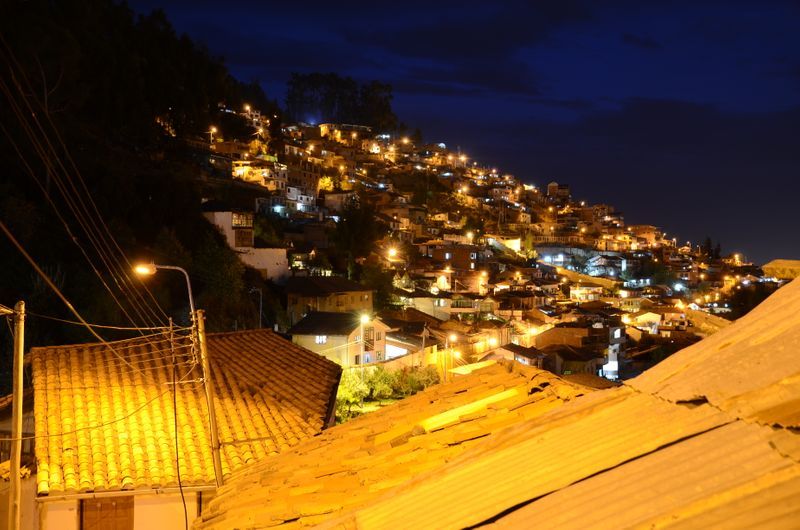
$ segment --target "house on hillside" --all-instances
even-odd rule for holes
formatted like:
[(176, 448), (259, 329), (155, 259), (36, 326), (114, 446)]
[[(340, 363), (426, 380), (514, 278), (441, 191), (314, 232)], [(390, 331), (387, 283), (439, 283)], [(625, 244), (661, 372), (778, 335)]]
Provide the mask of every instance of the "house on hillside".
[[(184, 524), (183, 494), (190, 520), (217, 488), (211, 447), (208, 409), (200, 365), (196, 361), (198, 344), (185, 334), (174, 338), (165, 333), (110, 343), (33, 348), (29, 355), (33, 384), (36, 469), (33, 477), (37, 514), (24, 511), (35, 503), (22, 500), (24, 527), (44, 530), (182, 528)], [(242, 466), (268, 458), (314, 436), (332, 424), (335, 399), (341, 371), (340, 366), (289, 342), (267, 329), (207, 335), (207, 343), (219, 443), (223, 483)]]
[(386, 360), (386, 334), (391, 328), (378, 319), (369, 317), (369, 321), (362, 323), (359, 313), (341, 312), (322, 312), (312, 311), (289, 330), (293, 342), (346, 367)]
[(373, 291), (355, 282), (341, 277), (331, 276), (291, 277), (284, 288), (287, 295), (287, 312), (290, 325), (294, 325), (312, 311), (345, 313), (354, 311), (371, 314), (373, 310)]
[(237, 254), (239, 258), (244, 264), (257, 270), (265, 278), (280, 284), (286, 281), (289, 275), (289, 266), (286, 248), (255, 248), (254, 231), (254, 212), (228, 211), (205, 211), (203, 215), (222, 233), (228, 244)]

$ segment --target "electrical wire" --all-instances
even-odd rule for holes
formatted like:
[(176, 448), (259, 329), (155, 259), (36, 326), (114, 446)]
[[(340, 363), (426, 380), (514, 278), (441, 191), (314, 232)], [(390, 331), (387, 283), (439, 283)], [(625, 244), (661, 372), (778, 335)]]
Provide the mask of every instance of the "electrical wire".
[[(0, 88), (9, 100), (10, 106), (40, 159), (44, 163), (48, 173), (51, 177), (75, 219), (81, 227), (103, 263), (111, 274), (112, 278), (122, 293), (126, 292), (116, 275), (108, 257), (101, 247), (97, 238), (87, 221), (85, 212), (82, 212), (73, 198), (51, 160), (50, 156), (27, 121), (25, 116), (7, 85), (0, 78)], [(63, 220), (63, 216), (21, 153), (17, 144), (11, 139), (12, 144), (23, 162), (27, 170), (42, 190), (59, 217)], [(91, 260), (76, 238), (65, 223), (69, 235), (72, 239), (81, 249), (87, 260), (103, 282), (104, 281)], [(134, 309), (142, 319), (141, 308), (132, 303)], [(29, 112), (35, 115), (34, 111), (28, 106)], [(129, 303), (136, 300), (128, 296)], [(3, 131), (10, 137), (8, 130)]]
[(39, 275), (58, 296), (67, 307), (86, 328), (116, 356), (123, 362), (133, 369), (136, 369), (129, 363), (95, 331), (73, 306), (66, 297), (45, 272), (38, 265), (9, 230), (4, 223), (0, 219), (0, 231), (3, 232)]
[[(162, 326), (150, 327), (131, 327), (95, 324), (89, 324), (92, 328), (126, 331), (163, 331), (168, 330), (171, 328)], [(40, 318), (78, 326), (83, 326), (84, 324), (78, 321), (75, 321), (26, 311), (26, 315), (36, 318)], [(191, 327), (179, 327), (178, 330), (191, 330)]]
[[(129, 291), (128, 301), (139, 311), (151, 309), (147, 304), (141, 305), (138, 299), (142, 297), (138, 289), (134, 288), (129, 274), (130, 264), (103, 220), (74, 162), (47, 110), (37, 99), (33, 98), (42, 108), (58, 141), (76, 174), (76, 178), (85, 193), (79, 191), (49, 137), (43, 125), (38, 119), (38, 115), (17, 81), (15, 85), (19, 90), (21, 98), (27, 109), (28, 113), (22, 113), (18, 104), (5, 83), (2, 86), (11, 106), (38, 154), (47, 167), (49, 172), (76, 219), (81, 226), (120, 290), (124, 292)], [(18, 81), (12, 66), (16, 65), (20, 78), (25, 81), (32, 93), (32, 87), (13, 52), (0, 34), (0, 41), (5, 45), (7, 54), (10, 59), (9, 65), (12, 69), (12, 79)], [(61, 180), (56, 167), (52, 163), (51, 156), (58, 163), (77, 200), (71, 199), (69, 191)], [(31, 116), (48, 147), (49, 153), (25, 119), (27, 115)], [(97, 222), (84, 201), (85, 196), (92, 207), (108, 237), (103, 237)], [(128, 264), (127, 268), (123, 266), (108, 242), (109, 238)], [(162, 314), (166, 315), (144, 284), (140, 282)], [(123, 273), (116, 272), (112, 259)]]
[[(183, 489), (180, 467), (180, 455), (178, 431), (177, 397), (177, 387), (176, 380), (177, 366), (175, 360), (175, 356), (173, 351), (172, 362), (172, 378), (173, 386), (172, 390), (173, 400), (173, 415), (175, 438), (176, 472), (179, 489), (183, 507), (185, 527), (185, 530), (188, 530), (188, 512)], [(170, 318), (170, 325), (172, 324), (172, 320)]]

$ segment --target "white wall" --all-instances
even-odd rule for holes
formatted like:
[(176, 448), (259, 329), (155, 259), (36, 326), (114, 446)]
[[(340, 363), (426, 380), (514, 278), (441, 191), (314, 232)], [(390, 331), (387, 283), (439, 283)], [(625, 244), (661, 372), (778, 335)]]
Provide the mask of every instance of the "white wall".
[[(180, 494), (171, 494), (139, 495), (134, 496), (134, 530), (177, 529), (184, 529), (184, 512)], [(185, 492), (186, 508), (190, 528), (197, 515), (197, 492)]]
[(274, 281), (279, 284), (285, 283), (289, 276), (289, 266), (286, 248), (235, 248), (241, 261), (247, 265), (257, 270), (266, 278)]
[(39, 503), (40, 521), (40, 526), (41, 530), (78, 530), (80, 525), (79, 501), (75, 500), (66, 500), (64, 501), (49, 501), (45, 503)]

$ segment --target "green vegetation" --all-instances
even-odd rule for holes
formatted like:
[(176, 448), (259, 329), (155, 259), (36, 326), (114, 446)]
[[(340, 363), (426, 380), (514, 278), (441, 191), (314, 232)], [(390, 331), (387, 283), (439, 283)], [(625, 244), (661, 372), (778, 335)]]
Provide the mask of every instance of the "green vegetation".
[(362, 371), (357, 369), (344, 370), (338, 390), (336, 405), (336, 414), (337, 422), (341, 423), (367, 412), (414, 394), (430, 386), (439, 382), (438, 372), (433, 366), (423, 367), (404, 368), (396, 371), (389, 371), (380, 366), (365, 368), (362, 375)]

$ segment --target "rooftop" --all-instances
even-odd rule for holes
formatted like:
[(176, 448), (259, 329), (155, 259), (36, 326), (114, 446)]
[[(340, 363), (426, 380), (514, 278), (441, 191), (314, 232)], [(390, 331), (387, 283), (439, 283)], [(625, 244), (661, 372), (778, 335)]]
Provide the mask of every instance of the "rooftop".
[(584, 393), (558, 377), (533, 370), (520, 371), (524, 386), (503, 379), (503, 373), (479, 371), (328, 431), (286, 453), (246, 468), (212, 500), (196, 527), (201, 529), (321, 523), (346, 528), (426, 527), (459, 528), (481, 526), (563, 528), (796, 528), (800, 509), (800, 431), (800, 280), (783, 287), (744, 318), (678, 353), (620, 387)]
[(348, 312), (320, 312), (312, 311), (291, 328), (288, 332), (289, 335), (318, 335), (347, 336), (361, 325), (358, 313)]
[(372, 290), (363, 286), (356, 282), (342, 277), (332, 276), (310, 276), (306, 277), (293, 277), (288, 280), (285, 289), (288, 294), (298, 294), (304, 296), (326, 296), (333, 294), (348, 292), (371, 292)]
[[(164, 334), (110, 343), (114, 350), (126, 359), (127, 365), (103, 344), (85, 344), (31, 349), (30, 356), (33, 376), (38, 495), (46, 495), (172, 487), (177, 485), (175, 458), (175, 429), (172, 418), (177, 416), (181, 476), (183, 486), (202, 486), (214, 484), (206, 404), (199, 365), (189, 362), (193, 349), (186, 335), (172, 341)], [(289, 342), (267, 329), (208, 335), (208, 354), (211, 367), (224, 477), (245, 465), (285, 450), (319, 433), (329, 422), (341, 371), (340, 366)], [(171, 359), (173, 351), (179, 360), (175, 375)], [(177, 388), (177, 408), (173, 408), (173, 388)]]

